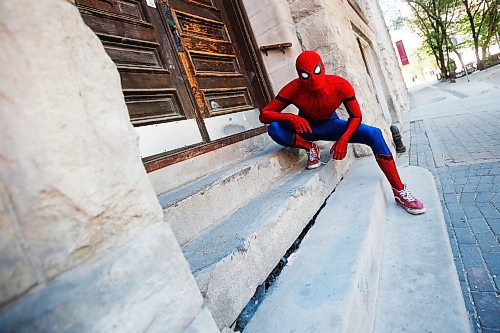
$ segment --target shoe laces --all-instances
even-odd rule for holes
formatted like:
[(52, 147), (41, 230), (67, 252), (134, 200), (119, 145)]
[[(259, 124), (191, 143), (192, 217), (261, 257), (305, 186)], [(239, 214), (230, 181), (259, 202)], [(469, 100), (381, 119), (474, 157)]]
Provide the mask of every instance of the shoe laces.
[(405, 186), (400, 192), (399, 190), (400, 195), (406, 200), (409, 202), (417, 201), (416, 200), (414, 196), (413, 196), (409, 190)]
[(309, 161), (313, 161), (317, 158), (316, 149), (315, 151), (314, 147), (313, 145), (309, 151)]

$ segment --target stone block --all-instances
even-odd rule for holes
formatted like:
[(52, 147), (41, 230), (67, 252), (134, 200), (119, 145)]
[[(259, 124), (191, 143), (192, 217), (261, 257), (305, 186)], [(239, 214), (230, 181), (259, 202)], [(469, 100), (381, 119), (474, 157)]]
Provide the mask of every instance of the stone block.
[(457, 240), (459, 244), (467, 244), (465, 243), (471, 244), (475, 244), (475, 240), (474, 236), (471, 231), (467, 228), (458, 228), (454, 229)]
[(19, 238), (20, 234), (16, 230), (18, 229), (16, 216), (13, 208), (7, 200), (6, 193), (2, 192), (4, 188), (0, 187), (0, 304), (4, 304), (13, 298), (25, 292), (37, 282), (37, 280), (26, 252), (23, 249)]
[(121, 87), (119, 74), (96, 35), (85, 25), (76, 7), (66, 1), (50, 0), (32, 3), (30, 9), (31, 15), (26, 15), (25, 8), (14, 2), (2, 2), (0, 10), (1, 22), (0, 33), (2, 37), (0, 66), (3, 70), (0, 85), (0, 176), (9, 192), (21, 232), (35, 262), (39, 263), (47, 278), (51, 279), (113, 246), (122, 244), (131, 236), (154, 222), (160, 221), (159, 206), (146, 176), (137, 145), (137, 136), (130, 122)]
[[(194, 318), (207, 323), (207, 327), (214, 327), (213, 319), (206, 312), (201, 319), (196, 317), (202, 308), (203, 300), (192, 275), (170, 228), (165, 223), (157, 223), (144, 231), (132, 241), (86, 266), (81, 266), (55, 279), (44, 288), (33, 293), (0, 312), (0, 327), (7, 332), (59, 332), (68, 331), (91, 332), (137, 332), (141, 331), (162, 332), (183, 332), (191, 323)], [(217, 332), (214, 330), (206, 330), (205, 332)]]
[[(245, 328), (244, 332), (364, 332), (372, 327), (374, 307), (382, 249), (383, 224), (387, 208), (383, 186), (384, 182), (379, 172), (372, 164), (370, 158), (364, 158), (356, 163), (316, 217), (315, 223), (301, 243), (298, 251), (281, 272), (272, 290), (263, 301)], [(366, 200), (359, 202), (347, 199), (353, 188), (357, 188)], [(352, 209), (359, 206), (363, 209)]]
[(491, 283), (488, 272), (485, 266), (483, 265), (481, 266), (474, 266), (466, 267), (467, 277), (471, 291), (496, 291)]
[[(121, 88), (119, 73), (96, 35), (85, 25), (77, 8), (70, 1), (48, 0), (31, 3), (28, 16), (25, 6), (9, 1), (0, 1), (0, 66), (2, 73), (0, 84), (0, 155), (1, 201), (0, 239), (2, 248), (0, 266), (2, 281), (2, 298), (17, 296), (35, 282), (23, 252), (30, 252), (29, 262), (41, 285), (8, 304), (2, 304), (0, 315), (0, 330), (10, 332), (120, 332), (129, 331), (182, 332), (201, 310), (203, 299), (170, 227), (162, 221), (162, 212), (154, 191), (148, 180), (140, 157), (136, 133), (131, 123)], [(5, 192), (15, 216), (5, 208)], [(8, 284), (4, 295), (4, 278)]]
[(496, 275), (500, 276), (500, 251), (498, 247), (495, 249), (496, 248), (489, 250), (491, 251), (484, 251), (482, 254), (488, 268), (488, 269), (492, 275)]
[[(159, 196), (159, 200), (162, 206), (166, 222), (170, 224), (173, 229), (177, 239), (181, 246), (195, 238), (204, 230), (210, 227), (242, 206), (255, 196), (262, 192), (262, 188), (254, 184), (272, 184), (284, 176), (291, 170), (304, 167), (306, 155), (295, 149), (280, 149), (276, 146), (269, 150), (264, 154), (245, 160), (178, 189)], [(232, 198), (222, 206), (221, 204), (225, 198)]]
[(292, 14), (293, 19), (295, 22), (299, 22), (313, 15), (319, 11), (324, 10), (327, 4), (325, 0), (300, 0), (292, 2), (290, 6), (290, 10)]
[(340, 162), (331, 161), (316, 171), (312, 172), (302, 172), (295, 169), (284, 182), (280, 182), (252, 200), (212, 228), (208, 230), (182, 248), (213, 316), (220, 328), (231, 324), (245, 306), (255, 292), (256, 288), (264, 281), (318, 210), (352, 163), (352, 156)]
[[(215, 323), (208, 309), (204, 307), (200, 312), (195, 318), (184, 332), (185, 333), (220, 333), (220, 332)], [(232, 329), (230, 332), (233, 333)]]
[(457, 197), (455, 193), (444, 193), (444, 201), (447, 203), (458, 203), (458, 201)]
[(281, 24), (288, 23), (292, 24), (293, 22), (289, 9), (285, 1), (274, 1), (252, 0), (244, 2), (246, 8), (249, 7), (251, 8), (256, 6), (260, 7), (259, 10), (253, 10), (249, 17), (254, 35), (257, 37), (268, 30), (272, 30), (276, 25)]
[[(280, 67), (269, 73), (273, 88), (276, 94), (289, 82), (297, 77), (295, 66), (295, 62), (292, 64), (285, 64), (284, 66)], [(296, 107), (292, 105), (294, 109), (298, 109)]]
[[(473, 219), (482, 218), (483, 216), (479, 210), (476, 206), (464, 206), (463, 209), (464, 212), (467, 217), (468, 220)], [(472, 197), (468, 200), (473, 200), (473, 197)], [(467, 194), (468, 193), (463, 193), (462, 196), (465, 194)], [(471, 203), (470, 201), (467, 203)]]
[(464, 265), (466, 268), (471, 267), (479, 267), (483, 264), (483, 260), (481, 254), (481, 252), (478, 246), (474, 244), (463, 243), (459, 243), (459, 247)]
[[(491, 232), (488, 231), (480, 233), (476, 233), (475, 236), (480, 247), (483, 252), (495, 250), (498, 246), (498, 242), (497, 240)], [(499, 275), (500, 277), (500, 272)]]
[(482, 217), (472, 219), (468, 219), (468, 223), (470, 227), (475, 234), (479, 234), (483, 233), (488, 234), (486, 233), (491, 233), (490, 229), (485, 219), (481, 216)]
[(476, 305), (477, 311), (480, 323), (482, 327), (494, 329), (500, 329), (500, 321), (498, 320), (500, 311), (500, 303), (495, 292), (472, 292), (472, 296)]

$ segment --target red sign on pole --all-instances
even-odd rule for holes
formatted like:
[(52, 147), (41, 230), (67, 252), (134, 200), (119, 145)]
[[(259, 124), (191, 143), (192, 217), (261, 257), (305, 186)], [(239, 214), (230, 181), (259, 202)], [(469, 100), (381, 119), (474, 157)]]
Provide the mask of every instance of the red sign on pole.
[(409, 63), (404, 46), (402, 40), (400, 40), (396, 42), (396, 43), (398, 51), (401, 61), (402, 65), (408, 65)]

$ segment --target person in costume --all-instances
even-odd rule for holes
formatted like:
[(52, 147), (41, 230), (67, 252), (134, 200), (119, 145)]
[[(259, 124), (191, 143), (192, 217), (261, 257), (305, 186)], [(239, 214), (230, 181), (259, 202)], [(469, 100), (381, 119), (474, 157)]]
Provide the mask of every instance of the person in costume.
[[(330, 151), (334, 160), (341, 160), (346, 156), (348, 143), (361, 143), (370, 146), (381, 169), (387, 178), (392, 188), (396, 203), (412, 214), (421, 214), (425, 212), (425, 208), (421, 201), (412, 195), (400, 178), (391, 152), (387, 145), (380, 129), (362, 123), (362, 114), (352, 86), (347, 80), (335, 75), (326, 75), (323, 62), (319, 54), (313, 51), (303, 51), (296, 59), (296, 69), (299, 77), (293, 80), (283, 87), (275, 98), (261, 110), (259, 119), (262, 123), (269, 124), (268, 133), (273, 140), (283, 146), (305, 149), (308, 154), (307, 169), (314, 169), (321, 165), (319, 147), (313, 142), (318, 140), (335, 141)], [(335, 111), (342, 103), (349, 114), (349, 119), (346, 121), (339, 118)], [(280, 112), (291, 103), (299, 109), (299, 115)]]

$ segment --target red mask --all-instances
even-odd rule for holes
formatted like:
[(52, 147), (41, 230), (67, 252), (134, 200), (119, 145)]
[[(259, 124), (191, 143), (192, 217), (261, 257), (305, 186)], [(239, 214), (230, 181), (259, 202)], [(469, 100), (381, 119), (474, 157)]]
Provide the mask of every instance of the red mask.
[(326, 80), (325, 76), (324, 65), (320, 56), (316, 52), (307, 50), (301, 53), (297, 58), (296, 63), (296, 69), (298, 73), (300, 79), (305, 85), (308, 89), (313, 90), (318, 90), (322, 88), (325, 84)]

